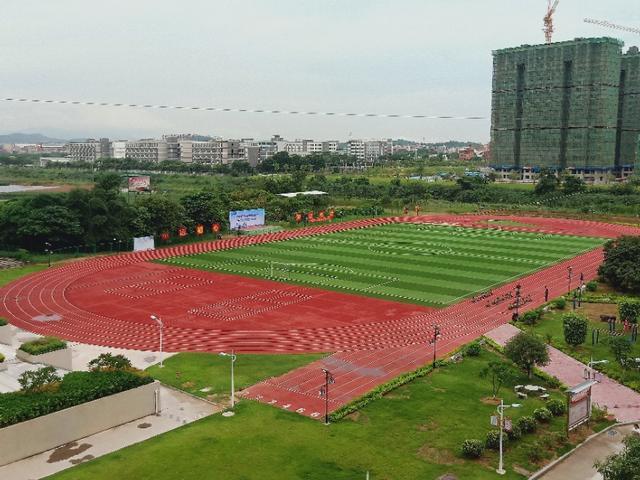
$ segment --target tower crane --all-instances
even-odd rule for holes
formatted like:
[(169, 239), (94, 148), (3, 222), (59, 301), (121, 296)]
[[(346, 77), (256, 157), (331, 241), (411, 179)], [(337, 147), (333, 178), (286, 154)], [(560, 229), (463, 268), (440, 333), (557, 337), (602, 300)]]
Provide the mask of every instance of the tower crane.
[(607, 21), (601, 20), (597, 20), (588, 18), (584, 18), (584, 22), (601, 26), (606, 28), (610, 28), (614, 29), (633, 33), (640, 34), (640, 28), (627, 27), (619, 25)]
[(554, 31), (553, 22), (553, 16), (556, 10), (560, 0), (548, 0), (548, 5), (547, 12), (543, 18), (544, 26), (543, 31), (545, 35), (545, 40), (547, 44), (552, 43), (552, 36)]

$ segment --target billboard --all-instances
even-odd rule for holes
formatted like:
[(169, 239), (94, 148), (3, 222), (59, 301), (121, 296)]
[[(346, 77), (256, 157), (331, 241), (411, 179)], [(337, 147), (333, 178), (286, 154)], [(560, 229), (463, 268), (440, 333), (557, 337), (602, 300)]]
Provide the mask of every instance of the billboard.
[(253, 210), (229, 211), (229, 219), (230, 229), (240, 229), (257, 226), (263, 226), (265, 223), (265, 209), (251, 209)]
[(147, 192), (151, 190), (150, 181), (150, 176), (134, 176), (128, 178), (128, 192)]
[(154, 242), (154, 236), (146, 236), (144, 237), (138, 237), (134, 238), (134, 245), (133, 250), (136, 251), (154, 250), (155, 247)]

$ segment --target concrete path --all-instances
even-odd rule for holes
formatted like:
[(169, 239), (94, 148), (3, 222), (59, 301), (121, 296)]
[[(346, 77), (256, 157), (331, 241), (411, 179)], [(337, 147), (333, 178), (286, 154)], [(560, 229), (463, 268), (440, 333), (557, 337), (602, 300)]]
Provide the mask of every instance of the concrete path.
[(603, 478), (596, 470), (593, 466), (594, 462), (603, 460), (608, 456), (620, 452), (623, 448), (622, 440), (627, 436), (631, 434), (632, 425), (613, 428), (589, 440), (583, 444), (564, 460), (545, 474), (539, 477), (538, 480), (598, 480)]
[[(609, 413), (614, 414), (619, 422), (628, 422), (640, 420), (640, 394), (629, 388), (618, 383), (605, 375), (597, 375), (599, 383), (592, 388), (592, 400), (601, 407), (606, 407)], [(587, 366), (555, 348), (549, 347), (550, 364), (540, 369), (555, 377), (568, 386), (574, 386), (584, 381), (584, 371)], [(501, 345), (505, 345), (507, 341), (522, 331), (510, 324), (505, 324), (484, 335)]]
[(151, 415), (137, 420), (76, 441), (14, 463), (0, 467), (0, 479), (23, 480), (30, 480), (42, 478), (78, 464), (93, 459), (166, 432), (200, 419), (222, 410), (222, 408), (169, 388), (162, 386), (160, 391), (162, 412), (159, 416)]

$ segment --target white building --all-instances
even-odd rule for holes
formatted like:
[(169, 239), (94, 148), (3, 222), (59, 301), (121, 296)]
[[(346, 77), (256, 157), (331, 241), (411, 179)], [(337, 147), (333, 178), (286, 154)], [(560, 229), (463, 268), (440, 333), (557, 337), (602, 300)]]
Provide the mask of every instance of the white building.
[(132, 159), (141, 161), (158, 162), (166, 161), (168, 158), (168, 145), (166, 141), (153, 139), (143, 139), (136, 141), (130, 141), (126, 143), (126, 157)]
[(117, 141), (112, 141), (110, 147), (110, 158), (121, 159), (126, 158), (126, 148), (127, 140), (119, 140)]
[(69, 155), (72, 160), (77, 161), (93, 162), (98, 159), (103, 158), (108, 158), (110, 155), (110, 143), (108, 138), (102, 138), (98, 140), (89, 139), (84, 142), (71, 142), (69, 145)]

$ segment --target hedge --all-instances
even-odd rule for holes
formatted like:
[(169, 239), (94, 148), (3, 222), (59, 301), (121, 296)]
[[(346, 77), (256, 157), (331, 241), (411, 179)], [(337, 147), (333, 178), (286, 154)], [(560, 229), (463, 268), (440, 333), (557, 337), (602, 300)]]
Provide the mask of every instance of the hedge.
[(94, 372), (71, 372), (66, 375), (55, 389), (32, 393), (24, 392), (13, 392), (0, 394), (0, 428), (68, 408), (77, 405), (144, 385), (153, 382), (153, 379), (140, 372), (124, 371), (98, 371)]
[(0, 318), (0, 327), (3, 326), (7, 325), (8, 323), (6, 319), (1, 317)]
[(67, 347), (66, 342), (54, 337), (43, 337), (35, 340), (23, 343), (19, 348), (21, 350), (32, 355), (39, 355), (53, 351), (63, 349)]

